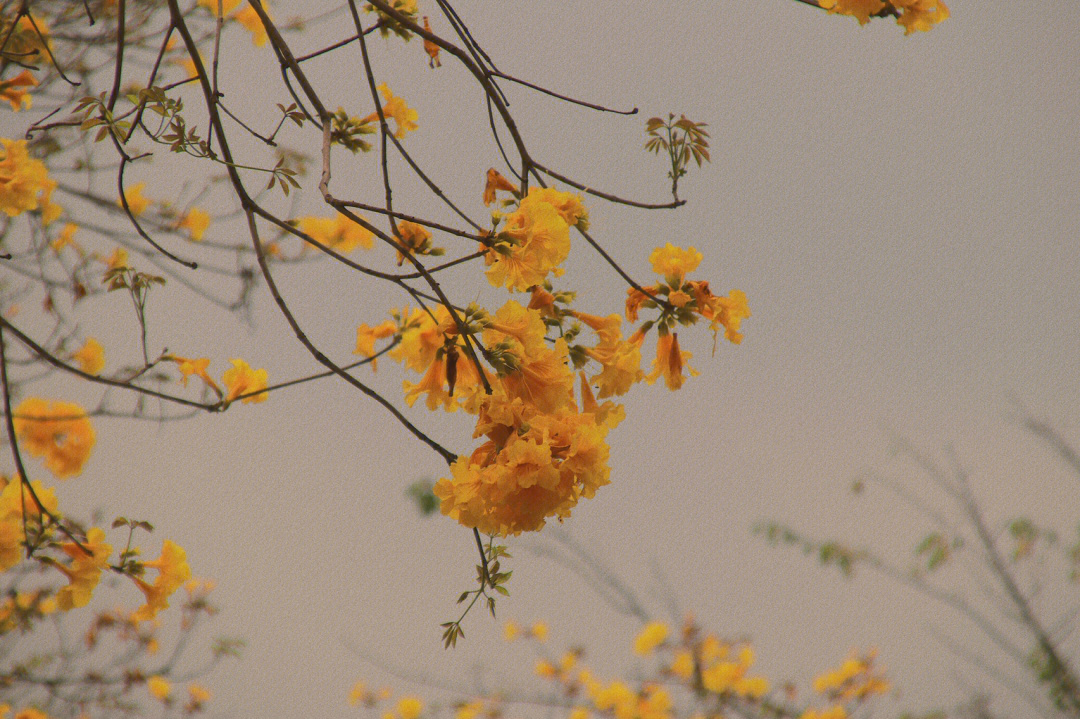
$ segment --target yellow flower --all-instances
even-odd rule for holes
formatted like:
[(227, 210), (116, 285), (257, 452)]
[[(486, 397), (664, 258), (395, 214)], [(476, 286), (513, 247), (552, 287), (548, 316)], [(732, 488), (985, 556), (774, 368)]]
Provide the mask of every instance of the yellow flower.
[[(385, 101), (382, 107), (383, 115), (387, 120), (393, 119), (396, 125), (394, 136), (399, 139), (404, 138), (408, 132), (418, 129), (416, 121), (418, 117), (417, 111), (408, 107), (403, 99), (394, 95), (386, 83), (377, 86)], [(375, 112), (362, 119), (360, 123), (377, 121), (379, 113)]]
[(188, 690), (191, 703), (196, 707), (210, 700), (211, 694), (207, 689), (198, 684), (194, 683), (188, 686)]
[(369, 694), (363, 681), (357, 681), (350, 690), (348, 697), (348, 702), (350, 706), (357, 706), (362, 702), (367, 701), (371, 695)]
[(542, 622), (537, 622), (532, 625), (530, 631), (532, 636), (540, 642), (545, 642), (548, 636), (549, 629), (546, 623)]
[(650, 385), (662, 375), (669, 390), (675, 390), (680, 389), (685, 379), (682, 373), (684, 366), (690, 376), (698, 376), (698, 372), (686, 363), (692, 356), (690, 352), (680, 351), (676, 332), (659, 336), (657, 343), (657, 354), (652, 371), (644, 378)]
[(487, 171), (485, 187), (483, 193), (483, 205), (489, 206), (496, 200), (496, 191), (508, 191), (517, 194), (519, 191), (517, 186), (512, 183), (492, 167)]
[(861, 26), (869, 22), (870, 16), (874, 15), (885, 7), (885, 3), (881, 0), (820, 0), (819, 5), (831, 14), (840, 14), (855, 17)]
[[(146, 184), (142, 182), (132, 185), (124, 190), (124, 197), (127, 201), (127, 205), (133, 215), (137, 217), (145, 212), (151, 204), (151, 201), (142, 194)], [(122, 208), (124, 206), (122, 201), (118, 200), (116, 204)]]
[(685, 680), (689, 679), (693, 676), (694, 666), (693, 655), (688, 651), (680, 651), (675, 656), (669, 668), (673, 674)]
[(115, 269), (123, 267), (128, 267), (128, 252), (123, 247), (116, 247), (109, 257), (104, 260), (109, 270)]
[(49, 402), (43, 399), (32, 397), (22, 401), (14, 411), (14, 423), (16, 435), (23, 444), (25, 450), (32, 456), (45, 458), (45, 465), (57, 478), (64, 479), (79, 474), (89, 457), (96, 439), (94, 430), (84, 410), (78, 404), (63, 402)]
[[(250, 4), (247, 4), (230, 18), (237, 21), (252, 33), (252, 38), (253, 44), (257, 47), (262, 47), (267, 43), (268, 37), (267, 32), (255, 10)], [(269, 16), (269, 12), (264, 3), (264, 8)]]
[(501, 286), (520, 291), (528, 290), (531, 286), (542, 284), (548, 273), (561, 274), (562, 270), (558, 267), (568, 256), (570, 248), (569, 226), (559, 208), (547, 201), (537, 188), (532, 188), (517, 210), (507, 216), (504, 228), (498, 236), (504, 243), (488, 251), (485, 260), (489, 267), (485, 272), (492, 286)]
[(703, 259), (703, 255), (693, 247), (685, 249), (674, 246), (669, 242), (662, 248), (655, 248), (648, 258), (655, 272), (665, 277), (673, 285), (681, 282), (687, 273), (694, 271)]
[(97, 375), (101, 372), (105, 365), (104, 352), (102, 346), (92, 337), (87, 339), (83, 346), (71, 358), (77, 360), (83, 372), (93, 375)]
[(423, 709), (423, 704), (422, 700), (414, 696), (406, 696), (399, 699), (395, 707), (397, 714), (400, 719), (417, 719)]
[(104, 542), (104, 532), (98, 528), (92, 528), (87, 534), (86, 540), (81, 544), (89, 550), (89, 554), (73, 542), (64, 543), (61, 548), (73, 561), (68, 565), (56, 564), (52, 565), (68, 577), (70, 583), (56, 592), (57, 607), (64, 611), (83, 606), (89, 603), (92, 593), (100, 578), (101, 571), (106, 567), (112, 547)]
[(46, 166), (39, 160), (30, 157), (24, 140), (12, 140), (0, 137), (0, 209), (10, 217), (14, 217), (28, 210), (36, 210), (45, 202), (57, 184), (49, 178)]
[(210, 223), (210, 216), (202, 210), (196, 207), (192, 207), (179, 222), (178, 227), (187, 229), (193, 241), (201, 241)]
[[(393, 336), (397, 331), (397, 326), (393, 321), (387, 320), (374, 327), (370, 327), (365, 323), (361, 324), (357, 329), (356, 349), (352, 353), (371, 358), (376, 354), (375, 341)], [(372, 360), (371, 365), (373, 371), (377, 369), (376, 360)]]
[(185, 387), (191, 374), (197, 376), (216, 392), (221, 396), (222, 392), (216, 382), (210, 377), (206, 371), (210, 362), (210, 358), (203, 358), (191, 359), (173, 355), (169, 355), (163, 358), (176, 363), (181, 374), (181, 382)]
[(168, 697), (171, 690), (171, 686), (168, 680), (158, 674), (147, 678), (147, 686), (150, 693), (159, 700), (164, 702)]
[(267, 388), (267, 373), (265, 369), (253, 370), (244, 360), (237, 358), (230, 360), (233, 365), (231, 369), (225, 371), (223, 378), (223, 383), (226, 389), (226, 404), (231, 402), (242, 395), (246, 395), (256, 392), (260, 393), (244, 397), (242, 403), (260, 403), (268, 400), (268, 392), (258, 392)]
[(504, 626), (504, 641), (511, 641), (518, 637), (521, 631), (520, 625), (512, 621), (507, 621)]
[(23, 109), (30, 109), (32, 105), (32, 96), (23, 88), (36, 87), (38, 83), (29, 70), (25, 70), (9, 80), (0, 81), (0, 100), (9, 102), (13, 110), (17, 112)]
[(338, 213), (334, 218), (302, 217), (297, 220), (298, 228), (318, 242), (342, 254), (347, 254), (359, 247), (370, 249), (373, 245), (373, 234), (367, 229), (351, 220), (343, 214)]
[(537, 675), (543, 678), (555, 678), (558, 674), (556, 668), (549, 662), (545, 660), (538, 660), (535, 665), (534, 670)]
[[(398, 227), (397, 239), (409, 254), (424, 255), (438, 255), (442, 254), (441, 248), (435, 248), (431, 244), (432, 233), (421, 225), (408, 221), (402, 220), (397, 223)], [(406, 256), (398, 249), (397, 254), (397, 265), (402, 266)]]
[(68, 222), (64, 225), (56, 239), (50, 245), (54, 252), (59, 253), (65, 247), (70, 245), (78, 249), (78, 245), (74, 242), (74, 235), (78, 228), (76, 224)]
[(165, 539), (159, 559), (141, 563), (144, 568), (156, 569), (158, 573), (153, 585), (138, 577), (132, 578), (136, 585), (145, 595), (146, 603), (130, 616), (133, 622), (148, 621), (156, 616), (158, 612), (169, 606), (168, 598), (191, 577), (190, 567), (186, 559), (186, 554), (183, 549), (169, 540)]
[(571, 226), (576, 226), (583, 230), (588, 230), (588, 212), (584, 205), (580, 196), (567, 192), (560, 191), (553, 188), (531, 187), (527, 198), (523, 202), (527, 205), (533, 202), (543, 202), (549, 204), (555, 208), (564, 222)]
[(949, 11), (946, 5), (939, 0), (894, 0), (893, 5), (902, 11), (901, 15), (897, 18), (897, 23), (905, 28), (905, 35), (920, 31), (926, 32), (930, 30), (936, 25), (949, 17)]
[(610, 396), (619, 396), (625, 394), (631, 386), (642, 379), (645, 374), (640, 370), (641, 356), (641, 345), (645, 336), (635, 333), (627, 342), (617, 338), (602, 342), (594, 348), (585, 348), (585, 354), (602, 365), (602, 371), (590, 379), (598, 388), (598, 398), (603, 399)]
[(668, 626), (662, 622), (655, 621), (647, 624), (638, 635), (635, 640), (633, 648), (635, 653), (642, 656), (646, 656), (650, 654), (659, 646), (664, 643), (670, 630)]
[[(424, 51), (429, 55), (429, 66), (433, 68), (442, 66), (439, 57), (440, 47), (435, 43), (425, 38), (423, 42)], [(428, 16), (423, 16), (423, 27), (428, 33), (432, 32)]]

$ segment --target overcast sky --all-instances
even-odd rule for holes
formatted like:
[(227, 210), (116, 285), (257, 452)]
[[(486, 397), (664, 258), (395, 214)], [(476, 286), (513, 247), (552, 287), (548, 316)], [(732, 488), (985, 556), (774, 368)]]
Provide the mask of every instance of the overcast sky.
[[(648, 201), (666, 200), (663, 162), (642, 152), (644, 119), (672, 111), (709, 124), (714, 162), (680, 183), (681, 210), (648, 212), (588, 203), (596, 236), (631, 274), (647, 280), (649, 250), (666, 242), (697, 247), (706, 256), (698, 273), (716, 290), (743, 289), (753, 311), (741, 346), (722, 345), (713, 358), (707, 331), (679, 333), (700, 374), (677, 393), (642, 385), (626, 399), (627, 419), (611, 436), (612, 483), (577, 508), (563, 529), (636, 587), (662, 617), (671, 599), (719, 633), (754, 638), (760, 663), (771, 678), (809, 680), (855, 647), (877, 646), (910, 709), (957, 703), (979, 677), (944, 649), (943, 634), (984, 652), (969, 626), (915, 596), (865, 576), (847, 583), (792, 551), (772, 549), (750, 533), (754, 523), (771, 517), (823, 536), (882, 547), (902, 559), (929, 526), (876, 488), (853, 500), (847, 486), (870, 470), (919, 484), (919, 474), (888, 451), (893, 430), (934, 454), (954, 445), (991, 519), (1029, 512), (1069, 529), (1076, 521), (1075, 481), (1020, 427), (1014, 397), (1070, 438), (1080, 438), (1079, 204), (1080, 12), (1073, 4), (952, 1), (952, 18), (932, 32), (907, 38), (888, 20), (865, 26), (790, 2), (613, 3), (459, 2), (458, 11), (502, 70), (586, 100), (642, 110), (635, 118), (598, 114), (503, 84), (536, 159), (591, 186)], [(634, 666), (627, 648), (638, 626), (605, 607), (578, 578), (528, 551), (543, 539), (513, 540), (511, 596), (499, 602), (499, 622), (470, 616), (463, 647), (442, 651), (438, 623), (456, 617), (453, 599), (471, 585), (476, 552), (469, 532), (446, 518), (420, 519), (403, 494), (415, 479), (444, 477), (445, 465), (364, 396), (329, 380), (182, 424), (100, 423), (98, 447), (84, 477), (63, 487), (63, 502), (153, 520), (159, 532), (186, 547), (194, 573), (218, 580), (219, 630), (248, 639), (246, 657), (209, 680), (218, 716), (343, 715), (352, 682), (386, 678), (350, 647), (390, 664), (468, 685), (478, 664), (499, 668), (511, 687), (527, 685), (533, 657), (501, 646), (501, 619), (549, 621), (553, 646), (584, 641), (609, 672)], [(502, 162), (487, 133), (482, 97), (459, 67), (430, 70), (418, 42), (376, 41), (377, 72), (419, 112), (419, 129), (404, 141), (439, 183), (479, 217), (483, 171)], [(186, 354), (212, 356), (218, 373), (232, 356), (268, 369), (272, 382), (316, 370), (261, 287), (255, 296), (254, 329), (195, 300), (181, 319), (151, 306), (152, 342)], [(384, 319), (386, 292), (337, 268), (310, 265), (281, 273), (284, 294), (316, 339), (342, 359), (350, 352), (356, 324)], [(226, 97), (249, 96), (252, 115), (287, 99), (270, 51), (245, 49), (222, 67)], [(579, 310), (618, 312), (626, 289), (594, 253), (576, 243), (565, 282), (581, 288)], [(370, 111), (357, 49), (345, 49), (312, 70), (330, 105)], [(335, 169), (334, 194), (381, 202), (372, 155)], [(471, 450), (471, 423), (434, 416), (418, 405), (409, 415), (458, 452)], [(442, 217), (446, 212), (395, 164), (398, 202)], [(345, 37), (344, 14), (312, 25), (298, 53)], [(277, 16), (317, 15), (327, 3), (278, 4)], [(375, 382), (394, 397), (402, 377), (386, 362)], [(502, 296), (466, 285), (455, 297), (501, 304)], [(289, 134), (294, 147), (318, 154), (317, 132)], [(165, 196), (170, 185), (161, 161), (146, 194)], [(300, 209), (318, 211), (315, 179), (308, 180)], [(437, 33), (447, 29), (432, 6), (420, 0)], [(134, 349), (134, 333), (110, 330)]]

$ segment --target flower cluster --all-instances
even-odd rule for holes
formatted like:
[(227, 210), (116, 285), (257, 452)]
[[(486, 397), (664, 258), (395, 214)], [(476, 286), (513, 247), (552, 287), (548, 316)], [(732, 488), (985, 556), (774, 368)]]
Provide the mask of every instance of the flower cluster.
[(926, 32), (949, 17), (949, 10), (942, 0), (818, 0), (818, 5), (832, 14), (840, 14), (855, 17), (861, 25), (868, 23), (871, 17), (886, 15), (895, 15), (898, 24), (903, 27), (906, 35), (919, 31)]
[[(862, 659), (850, 659), (839, 669), (823, 674), (814, 681), (814, 692), (828, 702), (820, 707), (815, 697), (802, 698), (795, 682), (774, 683), (757, 671), (754, 648), (746, 641), (726, 641), (716, 634), (704, 631), (690, 617), (676, 631), (664, 621), (647, 621), (631, 644), (638, 659), (630, 678), (604, 678), (588, 664), (584, 647), (578, 646), (553, 653), (547, 649), (548, 624), (536, 621), (529, 630), (512, 621), (505, 623), (504, 638), (509, 642), (528, 641), (539, 656), (532, 671), (554, 694), (545, 691), (558, 715), (572, 719), (651, 719), (699, 718), (708, 716), (787, 717), (794, 719), (848, 719), (874, 698), (889, 691), (889, 682), (872, 666), (873, 652)], [(495, 719), (507, 715), (502, 705), (533, 701), (500, 691), (467, 696), (450, 704), (454, 719)], [(349, 696), (349, 704), (376, 710), (393, 695), (389, 689), (371, 692), (363, 682), (358, 682)], [(445, 705), (432, 705), (429, 710), (418, 697), (406, 697), (416, 712), (411, 718), (396, 709), (382, 713), (384, 718), (414, 719), (420, 715), (434, 719)]]
[(26, 141), (0, 138), (0, 210), (12, 218), (27, 211), (40, 210), (43, 225), (48, 225), (60, 215), (62, 209), (51, 201), (51, 196), (57, 185), (56, 181), (51, 179), (44, 163), (30, 156)]
[[(654, 251), (650, 259), (665, 283), (632, 292), (626, 316), (635, 323), (642, 307), (659, 308), (660, 314), (624, 338), (620, 315), (595, 315), (570, 308), (575, 293), (555, 290), (549, 278), (558, 276), (570, 249), (570, 229), (586, 230), (589, 216), (579, 196), (551, 188), (533, 188), (524, 195), (515, 185), (493, 169), (488, 171), (482, 200), (490, 206), (502, 191), (513, 196), (501, 204), (510, 211), (493, 213), (493, 226), (481, 246), (487, 262), (487, 276), (492, 285), (530, 294), (527, 305), (511, 299), (493, 314), (475, 305), (453, 311), (446, 305), (394, 312), (394, 321), (358, 326), (355, 353), (375, 360), (378, 340), (394, 339), (385, 350), (389, 357), (422, 376), (418, 382), (404, 381), (405, 401), (411, 406), (422, 397), (428, 410), (465, 411), (478, 417), (473, 435), (481, 444), (452, 463), (450, 477), (441, 478), (432, 489), (443, 513), (470, 528), (501, 537), (541, 529), (550, 518), (566, 519), (581, 498), (590, 498), (609, 481), (607, 433), (622, 421), (624, 408), (609, 398), (625, 395), (634, 384), (664, 376), (668, 388), (679, 389), (690, 353), (681, 351), (672, 327), (705, 318), (734, 342), (740, 341), (739, 324), (749, 313), (743, 293), (734, 290), (729, 297), (713, 296), (706, 282), (684, 279), (701, 261), (700, 252), (667, 246)], [(658, 327), (657, 358), (650, 375), (641, 369), (642, 344), (652, 327)]]
[(80, 473), (89, 457), (96, 440), (95, 432), (84, 410), (77, 404), (65, 402), (52, 402), (32, 396), (15, 407), (13, 420), (16, 434), (26, 452), (35, 457), (43, 457), (47, 468), (58, 478), (65, 479)]

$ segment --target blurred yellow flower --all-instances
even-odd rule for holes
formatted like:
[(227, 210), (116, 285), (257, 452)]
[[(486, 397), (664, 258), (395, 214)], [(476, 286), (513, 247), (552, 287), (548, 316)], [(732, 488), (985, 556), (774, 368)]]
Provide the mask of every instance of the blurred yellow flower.
[[(244, 4), (246, 5), (230, 18), (237, 21), (252, 33), (252, 42), (257, 47), (262, 47), (268, 42), (268, 35), (265, 27), (253, 7), (249, 4)], [(269, 11), (264, 4), (264, 8), (269, 18)]]
[(642, 656), (646, 656), (650, 654), (666, 640), (670, 630), (666, 623), (655, 621), (647, 624), (638, 635), (634, 642), (633, 649), (635, 653)]
[(147, 688), (152, 695), (159, 700), (164, 701), (168, 698), (171, 690), (171, 686), (168, 680), (158, 674), (147, 678)]
[(139, 577), (131, 577), (136, 585), (145, 595), (146, 603), (130, 616), (133, 622), (147, 621), (154, 618), (158, 612), (169, 606), (168, 598), (191, 577), (190, 567), (187, 561), (185, 551), (170, 540), (165, 540), (158, 560), (142, 562), (142, 567), (149, 569), (155, 569), (159, 572), (152, 586)]
[[(137, 217), (145, 212), (151, 204), (151, 201), (142, 194), (146, 183), (140, 182), (126, 188), (124, 192), (124, 197), (127, 201), (127, 205), (133, 215)], [(123, 208), (123, 203), (119, 199), (116, 204)]]
[(209, 214), (197, 207), (192, 207), (179, 222), (178, 227), (188, 230), (190, 236), (193, 241), (201, 241), (210, 223), (210, 218)]
[(0, 100), (7, 101), (15, 112), (25, 109), (30, 109), (32, 105), (32, 97), (25, 88), (36, 87), (38, 83), (29, 70), (24, 71), (8, 80), (0, 81)]
[(81, 370), (86, 373), (93, 375), (97, 375), (103, 370), (105, 363), (103, 347), (92, 337), (87, 339), (83, 346), (76, 352), (71, 357), (78, 361)]
[(95, 432), (85, 411), (78, 404), (63, 402), (51, 402), (35, 397), (30, 397), (21, 402), (15, 409), (13, 419), (16, 435), (23, 444), (24, 449), (32, 456), (45, 458), (45, 465), (57, 478), (64, 479), (79, 474), (89, 457), (96, 440)]
[(417, 719), (423, 709), (423, 704), (422, 700), (414, 696), (405, 696), (398, 700), (395, 709), (397, 714), (400, 719)]
[(107, 565), (112, 547), (104, 542), (104, 532), (98, 528), (91, 528), (82, 544), (90, 552), (88, 553), (73, 542), (63, 543), (60, 548), (73, 560), (69, 565), (57, 563), (52, 565), (68, 577), (69, 584), (57, 591), (55, 596), (58, 608), (65, 611), (88, 604), (93, 592), (97, 585), (102, 571)]
[(43, 162), (29, 156), (25, 140), (0, 139), (0, 209), (11, 218), (29, 210), (35, 210), (47, 203), (52, 191), (57, 183), (49, 178), (47, 169)]

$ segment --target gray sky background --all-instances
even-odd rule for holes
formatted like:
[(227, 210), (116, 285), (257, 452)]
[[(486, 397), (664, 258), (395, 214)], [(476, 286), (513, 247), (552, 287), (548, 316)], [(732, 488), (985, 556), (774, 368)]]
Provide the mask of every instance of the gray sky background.
[[(667, 594), (709, 628), (755, 640), (759, 665), (771, 678), (809, 680), (856, 648), (876, 646), (910, 709), (953, 704), (981, 680), (937, 640), (943, 634), (985, 653), (969, 626), (916, 596), (865, 576), (847, 583), (791, 550), (772, 550), (749, 531), (767, 517), (906, 556), (928, 526), (876, 488), (854, 500), (846, 488), (869, 469), (919, 483), (917, 471), (889, 454), (890, 427), (933, 453), (954, 445), (989, 516), (999, 519), (1025, 511), (1068, 529), (1076, 522), (1075, 480), (1020, 428), (1011, 395), (1073, 439), (1080, 436), (1079, 245), (1079, 11), (1072, 4), (953, 1), (951, 19), (930, 33), (907, 38), (889, 21), (858, 25), (791, 2), (563, 3), (507, 1), (455, 5), (501, 69), (583, 99), (642, 110), (635, 118), (600, 115), (504, 84), (525, 137), (540, 161), (597, 188), (656, 202), (667, 198), (663, 162), (642, 152), (644, 119), (670, 110), (710, 124), (713, 162), (679, 185), (688, 205), (678, 211), (646, 212), (588, 202), (595, 234), (633, 276), (649, 280), (648, 252), (664, 242), (697, 247), (706, 257), (697, 274), (719, 291), (743, 289), (753, 312), (740, 347), (724, 344), (712, 358), (708, 331), (679, 333), (701, 374), (678, 393), (642, 385), (626, 399), (627, 419), (611, 436), (613, 483), (579, 506), (563, 528), (666, 613)], [(269, 402), (179, 424), (99, 423), (99, 445), (84, 476), (62, 487), (62, 502), (149, 519), (159, 527), (150, 547), (170, 537), (186, 548), (195, 574), (217, 579), (218, 630), (247, 638), (247, 655), (212, 678), (215, 716), (343, 715), (352, 682), (386, 678), (349, 648), (353, 644), (380, 661), (469, 686), (476, 666), (499, 667), (491, 686), (529, 687), (533, 656), (500, 642), (502, 619), (549, 621), (552, 648), (584, 642), (601, 671), (627, 670), (636, 623), (607, 609), (581, 581), (529, 551), (544, 539), (511, 540), (513, 579), (497, 623), (476, 612), (457, 651), (442, 651), (438, 623), (456, 617), (453, 600), (472, 580), (475, 550), (470, 533), (444, 517), (421, 521), (402, 493), (413, 480), (445, 474), (440, 461), (361, 395), (326, 381), (274, 395)], [(479, 218), (484, 170), (502, 164), (488, 136), (479, 91), (451, 61), (431, 72), (419, 43), (373, 42), (381, 78), (420, 112), (420, 129), (404, 141), (441, 185)], [(194, 299), (183, 318), (152, 304), (152, 342), (188, 356), (210, 355), (217, 376), (234, 356), (268, 369), (272, 382), (316, 369), (262, 289), (257, 293), (254, 331)], [(385, 292), (343, 270), (322, 264), (280, 272), (286, 297), (321, 344), (342, 359), (352, 350), (356, 324), (384, 319)], [(604, 314), (620, 310), (625, 290), (614, 273), (578, 241), (565, 281), (582, 289), (578, 309)], [(264, 89), (249, 111), (288, 100), (268, 49), (257, 53), (245, 49), (223, 67), (227, 97)], [(349, 49), (314, 69), (330, 105), (369, 112), (358, 50)], [(334, 194), (381, 201), (373, 154), (335, 166)], [(471, 451), (471, 421), (431, 414), (418, 405), (409, 415), (456, 451)], [(449, 219), (398, 165), (397, 201)], [(504, 299), (462, 271), (455, 299), (499, 305)], [(346, 36), (340, 14), (294, 44), (300, 52)], [(146, 176), (149, 196), (169, 195), (163, 160)], [(401, 374), (387, 361), (375, 382), (398, 397)], [(133, 327), (100, 325), (104, 336), (135, 349)], [(324, 4), (278, 4), (277, 16), (316, 15)], [(317, 155), (317, 134), (292, 132), (287, 142)], [(316, 212), (315, 179), (309, 179), (301, 211)]]

